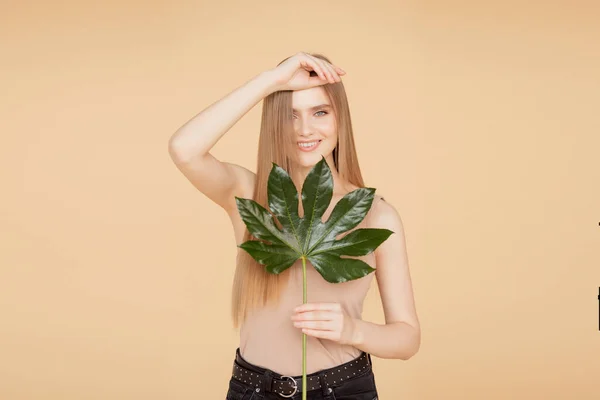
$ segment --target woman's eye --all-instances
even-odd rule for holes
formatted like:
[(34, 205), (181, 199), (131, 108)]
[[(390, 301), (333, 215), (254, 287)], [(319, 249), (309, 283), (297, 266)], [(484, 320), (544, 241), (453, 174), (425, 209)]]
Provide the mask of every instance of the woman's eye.
[[(319, 111), (314, 114), (316, 115), (320, 113), (324, 113), (325, 115), (328, 114), (326, 111)], [(292, 114), (292, 118), (296, 118), (296, 115)]]

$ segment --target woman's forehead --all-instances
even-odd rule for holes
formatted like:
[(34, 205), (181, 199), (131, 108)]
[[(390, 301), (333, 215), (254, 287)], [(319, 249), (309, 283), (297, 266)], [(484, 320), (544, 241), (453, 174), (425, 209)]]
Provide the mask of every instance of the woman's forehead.
[(301, 110), (308, 109), (317, 105), (326, 103), (330, 103), (328, 98), (323, 88), (321, 87), (315, 87), (311, 88), (297, 91), (293, 91), (292, 96), (292, 105), (294, 109)]

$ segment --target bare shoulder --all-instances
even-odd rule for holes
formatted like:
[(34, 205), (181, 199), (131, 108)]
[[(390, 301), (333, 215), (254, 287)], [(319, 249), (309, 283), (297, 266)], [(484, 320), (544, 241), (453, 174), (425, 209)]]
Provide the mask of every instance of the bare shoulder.
[(234, 198), (236, 197), (248, 199), (252, 199), (254, 195), (254, 190), (256, 179), (256, 174), (242, 166), (228, 163), (229, 168), (236, 174), (239, 186), (231, 197), (229, 205), (226, 210), (231, 222), (234, 232), (235, 243), (238, 245), (242, 243), (245, 230), (246, 227), (241, 217), (237, 208), (237, 203)]
[(388, 252), (393, 247), (400, 245), (403, 247), (405, 244), (405, 238), (403, 222), (400, 214), (394, 205), (385, 199), (383, 196), (376, 195), (370, 211), (369, 222), (369, 228), (384, 229), (391, 230), (393, 233), (388, 240), (387, 240), (375, 250), (375, 254), (378, 255)]
[(392, 228), (402, 224), (400, 215), (396, 208), (382, 196), (378, 195), (375, 195), (371, 208), (370, 227), (375, 228), (383, 228), (392, 229)]

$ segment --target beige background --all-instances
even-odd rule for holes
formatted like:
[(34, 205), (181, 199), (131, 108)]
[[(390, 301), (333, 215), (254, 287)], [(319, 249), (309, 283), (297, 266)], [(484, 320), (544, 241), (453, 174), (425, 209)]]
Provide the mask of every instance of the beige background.
[[(600, 163), (598, 5), (593, 2), (461, 2), (457, 1), (385, 2), (169, 2), (165, 1), (47, 2), (2, 2), (0, 26), (1, 39), (0, 168), (2, 187), (0, 214), (0, 399), (224, 399), (239, 334), (230, 327), (229, 311), (235, 252), (233, 232), (226, 214), (189, 184), (168, 158), (167, 140), (184, 122), (255, 75), (297, 51), (322, 52), (349, 73), (343, 79), (349, 95), (361, 165), (366, 181), (398, 209), (405, 224), (417, 308), (422, 326), (421, 351), (409, 361), (373, 358), (381, 400), (495, 399), (597, 399), (600, 356), (597, 295), (600, 284)], [(261, 107), (259, 103), (212, 150), (216, 157), (254, 169)], [(365, 304), (364, 319), (384, 323), (375, 282)]]

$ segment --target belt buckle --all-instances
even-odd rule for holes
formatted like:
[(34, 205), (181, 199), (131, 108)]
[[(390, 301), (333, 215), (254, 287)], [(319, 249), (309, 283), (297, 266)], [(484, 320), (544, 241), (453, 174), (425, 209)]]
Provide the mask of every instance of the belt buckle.
[(287, 395), (280, 393), (277, 394), (281, 396), (287, 398), (294, 396), (296, 393), (298, 388), (296, 380), (293, 377), (289, 376), (281, 376), (281, 378), (288, 378), (292, 380), (293, 382), (294, 387), (294, 391), (291, 394)]

